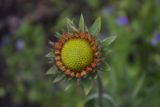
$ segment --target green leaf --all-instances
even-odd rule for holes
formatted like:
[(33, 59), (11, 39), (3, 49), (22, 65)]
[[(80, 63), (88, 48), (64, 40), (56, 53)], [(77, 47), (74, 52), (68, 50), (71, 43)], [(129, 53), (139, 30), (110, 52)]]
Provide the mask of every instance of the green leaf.
[(74, 79), (70, 78), (67, 77), (63, 79), (63, 86), (65, 87), (64, 90), (64, 91), (68, 91), (73, 85), (73, 80)]
[(132, 94), (132, 98), (135, 98), (135, 100), (137, 96), (144, 83), (145, 78), (145, 74), (143, 74), (140, 78), (137, 83), (137, 85), (134, 90)]
[(79, 22), (79, 27), (80, 31), (84, 32), (85, 28), (85, 24), (83, 14), (81, 14)]
[(92, 25), (89, 30), (89, 31), (93, 36), (97, 36), (99, 33), (101, 29), (101, 17), (98, 17)]
[(68, 83), (65, 88), (64, 90), (67, 91), (72, 87), (72, 83)]
[(102, 43), (104, 46), (108, 46), (114, 42), (116, 40), (117, 36), (115, 35), (108, 37), (102, 41)]
[(87, 32), (89, 31), (87, 26), (85, 24), (84, 31)]
[(91, 90), (93, 86), (93, 85), (92, 81), (88, 80), (83, 80), (82, 79), (81, 84), (83, 88), (84, 94), (87, 96)]
[(55, 75), (57, 72), (57, 68), (54, 66), (53, 66), (45, 73), (48, 75)]
[[(113, 105), (113, 107), (117, 107), (117, 102), (112, 98), (113, 97), (108, 94), (104, 93), (103, 96), (104, 100), (107, 100), (108, 103), (108, 101), (111, 102)], [(86, 96), (85, 103), (86, 103), (94, 99), (97, 99), (98, 98), (98, 94), (97, 93), (93, 93), (95, 94), (92, 94), (87, 97)]]
[(106, 62), (104, 62), (104, 71), (111, 71), (111, 66)]
[(58, 75), (54, 78), (53, 83), (55, 83), (61, 81), (63, 78), (64, 80), (65, 75), (61, 74)]
[(74, 22), (73, 21), (73, 20), (68, 19), (70, 18), (66, 18), (66, 23), (68, 32), (71, 32), (69, 31), (73, 32), (77, 32), (78, 30), (75, 26)]
[(52, 51), (50, 52), (49, 53), (44, 56), (46, 57), (50, 57), (48, 58), (53, 57), (54, 57), (54, 53)]
[(58, 32), (57, 31), (55, 36), (58, 38), (59, 38), (63, 35)]

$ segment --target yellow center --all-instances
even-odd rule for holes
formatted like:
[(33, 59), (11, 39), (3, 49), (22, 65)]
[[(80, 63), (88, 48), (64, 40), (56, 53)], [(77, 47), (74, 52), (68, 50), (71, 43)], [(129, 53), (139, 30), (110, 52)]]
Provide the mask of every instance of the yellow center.
[(63, 64), (68, 68), (71, 69), (71, 70), (77, 72), (75, 71), (79, 71), (83, 69), (89, 65), (90, 65), (93, 59), (93, 52), (91, 47), (89, 43), (89, 42), (86, 41), (86, 40), (79, 38), (75, 38), (77, 39), (71, 39), (66, 42), (62, 48), (61, 56)]

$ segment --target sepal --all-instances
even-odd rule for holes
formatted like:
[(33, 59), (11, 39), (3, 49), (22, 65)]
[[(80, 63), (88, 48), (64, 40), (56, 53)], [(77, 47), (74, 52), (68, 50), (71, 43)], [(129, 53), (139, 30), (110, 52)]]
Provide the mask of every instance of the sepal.
[(111, 44), (116, 40), (117, 36), (115, 35), (111, 36), (110, 36), (105, 39), (102, 41), (102, 45), (106, 46), (105, 47), (110, 45)]
[(98, 36), (99, 33), (101, 29), (101, 17), (98, 17), (92, 25), (89, 30), (90, 33), (94, 36)]
[(81, 14), (79, 22), (79, 30), (83, 32), (85, 31), (85, 24), (83, 14)]
[(45, 73), (48, 75), (56, 75), (57, 73), (57, 68), (54, 66), (53, 66)]

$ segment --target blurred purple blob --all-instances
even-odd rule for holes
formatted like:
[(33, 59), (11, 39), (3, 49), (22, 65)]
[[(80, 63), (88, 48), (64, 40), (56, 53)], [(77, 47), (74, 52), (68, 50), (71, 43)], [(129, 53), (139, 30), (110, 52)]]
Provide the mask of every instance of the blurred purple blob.
[(15, 46), (17, 51), (20, 51), (24, 49), (25, 47), (25, 43), (23, 39), (17, 39)]
[(155, 33), (154, 36), (151, 41), (151, 45), (155, 47), (155, 45), (156, 47), (159, 41), (160, 43), (160, 33)]
[(113, 11), (113, 6), (109, 5), (110, 6), (105, 7), (102, 12), (104, 15), (108, 15), (112, 13)]
[(128, 22), (128, 17), (124, 15), (123, 16), (119, 16), (116, 21), (117, 23), (117, 25), (122, 26), (123, 26), (127, 25), (129, 21)]

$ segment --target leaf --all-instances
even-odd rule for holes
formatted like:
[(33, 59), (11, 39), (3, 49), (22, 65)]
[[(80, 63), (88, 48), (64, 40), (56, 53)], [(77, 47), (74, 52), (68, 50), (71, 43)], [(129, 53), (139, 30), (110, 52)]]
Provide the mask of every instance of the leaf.
[(54, 53), (52, 51), (50, 52), (49, 53), (44, 56), (46, 57), (50, 57), (48, 58), (53, 57), (54, 57)]
[(70, 32), (77, 32), (78, 30), (75, 26), (74, 22), (72, 22), (74, 21), (69, 19), (69, 18), (66, 18), (66, 21), (68, 32), (72, 31)]
[(57, 72), (57, 68), (54, 66), (53, 66), (45, 73), (48, 75), (55, 75)]
[[(103, 98), (107, 100), (108, 103), (108, 101), (111, 102), (113, 105), (113, 107), (117, 107), (117, 104), (113, 98), (108, 94), (104, 93), (103, 96)], [(85, 99), (85, 103), (86, 103), (94, 99), (97, 99), (98, 97), (98, 95), (99, 94), (95, 93), (90, 95)]]
[(106, 62), (104, 62), (105, 66), (104, 64), (104, 71), (111, 71), (111, 66)]
[(67, 91), (72, 87), (72, 83), (68, 83), (65, 88), (64, 90)]
[(87, 26), (85, 24), (84, 31), (87, 32), (89, 31)]
[(108, 37), (102, 41), (102, 43), (104, 46), (108, 46), (114, 42), (116, 40), (117, 36), (115, 35)]
[(143, 74), (140, 78), (138, 82), (137, 81), (137, 85), (134, 90), (132, 94), (132, 98), (136, 98), (139, 92), (143, 85), (145, 78), (145, 74)]
[(57, 31), (55, 36), (58, 38), (59, 38), (63, 35), (58, 32)]
[(80, 31), (84, 32), (85, 28), (85, 24), (83, 14), (81, 14), (79, 22), (79, 27)]
[(82, 79), (81, 84), (83, 88), (84, 94), (87, 96), (91, 90), (93, 86), (93, 85), (92, 81), (88, 80), (83, 80)]
[(73, 85), (73, 83), (72, 78), (69, 78), (65, 77), (67, 78), (63, 79), (63, 86), (65, 86), (64, 91), (68, 91)]
[(67, 84), (64, 90), (67, 91), (71, 88), (72, 84)]
[(99, 33), (101, 29), (101, 17), (98, 17), (92, 25), (89, 30), (89, 31), (93, 36), (97, 36)]
[(58, 75), (54, 78), (53, 83), (55, 83), (61, 81), (63, 78), (64, 80), (65, 75), (61, 74)]

